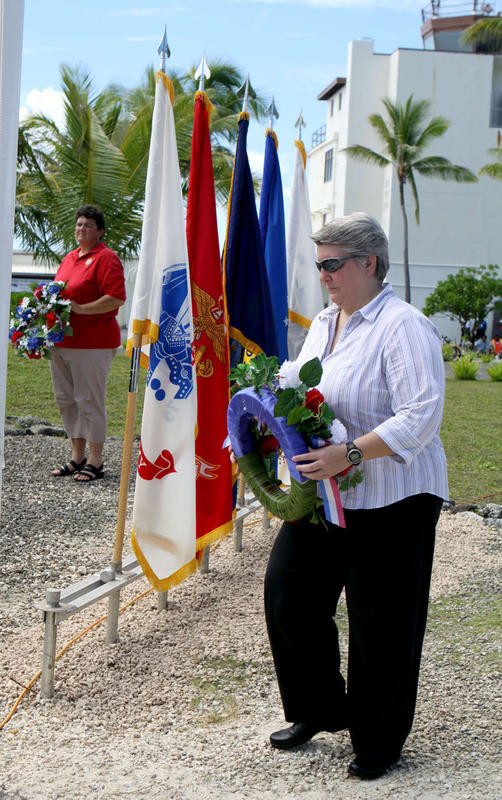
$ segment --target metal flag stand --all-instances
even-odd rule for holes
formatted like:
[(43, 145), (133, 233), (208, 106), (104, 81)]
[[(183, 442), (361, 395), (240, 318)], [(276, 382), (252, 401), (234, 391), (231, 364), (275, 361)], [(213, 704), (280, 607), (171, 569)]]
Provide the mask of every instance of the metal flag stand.
[[(42, 612), (45, 628), (43, 648), (41, 686), (41, 697), (48, 700), (54, 696), (56, 651), (57, 645), (57, 626), (61, 621), (108, 597), (106, 645), (114, 643), (118, 640), (118, 624), (121, 590), (133, 582), (143, 577), (143, 572), (134, 554), (123, 560), (123, 549), (135, 423), (141, 351), (141, 334), (134, 334), (132, 340), (132, 353), (126, 416), (114, 552), (109, 567), (61, 590), (52, 588), (47, 589), (43, 600), (33, 602), (35, 607)], [(234, 548), (237, 553), (242, 549), (242, 530), (243, 518), (259, 508), (260, 504), (255, 498), (245, 498), (243, 489), (234, 523)], [(170, 55), (165, 28), (164, 33), (158, 52), (161, 57), (161, 71), (165, 72), (167, 61)], [(167, 591), (157, 593), (157, 610), (167, 610)], [(204, 56), (200, 67), (202, 84), (209, 71)], [(204, 552), (206, 568), (208, 572), (209, 547)]]

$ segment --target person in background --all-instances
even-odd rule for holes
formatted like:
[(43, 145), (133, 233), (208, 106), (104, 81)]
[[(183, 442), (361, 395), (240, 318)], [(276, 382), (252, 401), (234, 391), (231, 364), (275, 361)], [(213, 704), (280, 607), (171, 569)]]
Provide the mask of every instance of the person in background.
[[(123, 267), (118, 257), (102, 240), (105, 230), (105, 220), (103, 212), (97, 206), (87, 205), (77, 209), (75, 234), (78, 247), (65, 257), (56, 274), (56, 281), (67, 281), (66, 293), (72, 301), (70, 320), (74, 335), (66, 337), (54, 349), (50, 364), (54, 393), (68, 438), (72, 441), (72, 455), (67, 463), (56, 468), (51, 472), (56, 478), (73, 475), (75, 482), (88, 483), (104, 476), (102, 454), (106, 433), (106, 384), (112, 361), (120, 342), (120, 330), (117, 320), (118, 308), (126, 301)], [(86, 457), (87, 444), (90, 452)]]
[[(378, 221), (363, 213), (354, 213), (329, 223), (313, 236), (318, 251), (316, 265), (332, 304), (314, 319), (297, 361), (302, 364), (316, 356), (322, 361), (323, 375), (318, 388), (347, 431), (347, 442), (314, 449), (293, 458), (304, 477), (321, 480), (335, 476), (352, 466), (363, 470), (364, 480), (340, 493), (347, 527), (301, 520), (284, 523), (274, 544), (265, 577), (265, 610), (269, 636), (286, 720), (292, 724), (270, 735), (271, 746), (283, 750), (301, 745), (321, 731), (349, 730), (355, 755), (348, 773), (362, 779), (377, 779), (398, 761), (414, 718), (422, 645), (425, 631), (436, 527), (443, 501), (448, 495), (446, 460), (439, 436), (444, 402), (444, 371), (441, 335), (420, 311), (396, 297), (390, 285), (384, 281), (389, 265), (388, 240)], [(336, 612), (341, 591), (345, 591), (349, 624), (347, 683), (341, 672)]]
[(488, 342), (487, 340), (487, 336), (483, 334), (475, 343), (475, 348), (478, 353), (487, 353), (489, 348)]

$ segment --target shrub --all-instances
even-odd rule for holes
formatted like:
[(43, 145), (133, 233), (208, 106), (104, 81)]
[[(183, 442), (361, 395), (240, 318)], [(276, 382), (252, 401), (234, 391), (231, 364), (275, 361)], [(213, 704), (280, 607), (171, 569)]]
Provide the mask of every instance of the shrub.
[(444, 343), (442, 347), (442, 351), (443, 359), (446, 362), (452, 361), (454, 358), (454, 351), (453, 346), (449, 343)]
[(455, 362), (452, 362), (451, 367), (455, 377), (460, 380), (475, 380), (480, 366), (474, 362), (468, 355), (464, 355)]
[(10, 312), (13, 313), (18, 305), (19, 303), (28, 292), (26, 291), (22, 291), (20, 292), (12, 292), (10, 295)]
[(479, 357), (482, 363), (490, 363), (493, 359), (494, 358), (493, 354), (487, 352), (485, 353), (480, 353)]
[(502, 362), (500, 363), (495, 363), (491, 365), (491, 366), (487, 368), (487, 373), (492, 381), (502, 381)]

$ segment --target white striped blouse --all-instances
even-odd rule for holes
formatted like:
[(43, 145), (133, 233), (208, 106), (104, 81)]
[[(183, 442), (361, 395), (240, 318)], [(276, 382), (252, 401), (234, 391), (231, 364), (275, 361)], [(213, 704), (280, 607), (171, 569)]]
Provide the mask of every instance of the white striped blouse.
[(373, 300), (350, 317), (332, 353), (330, 352), (339, 308), (334, 304), (319, 313), (313, 321), (298, 359), (302, 364), (317, 355), (322, 362), (323, 374), (319, 388), (333, 411), (347, 429), (349, 441), (373, 430), (393, 451), (394, 455), (363, 462), (364, 480), (355, 487), (340, 493), (344, 508), (365, 509), (385, 506), (415, 494), (430, 493), (444, 499), (449, 498), (445, 454), (439, 437), (444, 401), (444, 369), (441, 337), (437, 329), (419, 310), (396, 297), (391, 286), (385, 283), (382, 290)]

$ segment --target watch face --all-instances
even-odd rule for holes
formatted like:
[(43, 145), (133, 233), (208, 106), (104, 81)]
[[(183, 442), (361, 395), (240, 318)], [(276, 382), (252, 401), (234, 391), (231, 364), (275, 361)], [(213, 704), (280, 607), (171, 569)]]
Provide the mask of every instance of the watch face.
[(356, 448), (349, 450), (347, 454), (347, 458), (352, 465), (357, 465), (361, 462), (362, 458), (362, 454), (360, 450)]

